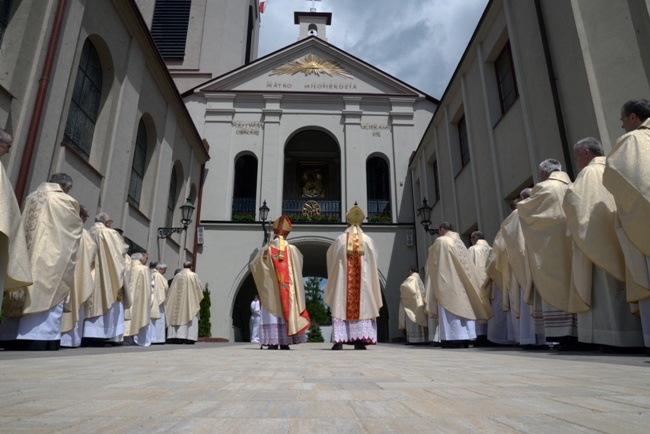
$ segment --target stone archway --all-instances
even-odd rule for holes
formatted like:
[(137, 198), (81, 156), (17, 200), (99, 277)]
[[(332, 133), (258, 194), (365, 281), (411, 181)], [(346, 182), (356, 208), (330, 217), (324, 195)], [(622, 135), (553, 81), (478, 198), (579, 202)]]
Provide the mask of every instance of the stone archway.
[[(252, 275), (250, 271), (240, 285), (232, 307), (232, 324), (235, 329), (235, 342), (250, 342), (250, 304), (257, 291)], [(326, 252), (333, 240), (317, 237), (306, 237), (289, 240), (303, 253), (303, 276), (327, 278)], [(380, 275), (380, 283), (382, 287), (382, 296), (383, 306), (380, 310), (380, 316), (377, 320), (378, 342), (389, 342), (389, 323), (388, 310), (384, 293), (385, 279)]]

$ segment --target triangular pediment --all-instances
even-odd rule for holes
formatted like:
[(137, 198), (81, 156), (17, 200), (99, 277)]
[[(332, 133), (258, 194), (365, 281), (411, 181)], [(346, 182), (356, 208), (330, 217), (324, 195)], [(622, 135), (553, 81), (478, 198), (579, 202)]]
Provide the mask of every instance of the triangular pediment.
[(324, 93), (362, 95), (379, 95), (427, 97), (424, 93), (391, 76), (355, 57), (316, 37), (311, 37), (279, 50), (242, 67), (207, 82), (186, 93), (186, 96), (191, 93), (234, 92), (251, 93), (273, 92), (290, 93)]

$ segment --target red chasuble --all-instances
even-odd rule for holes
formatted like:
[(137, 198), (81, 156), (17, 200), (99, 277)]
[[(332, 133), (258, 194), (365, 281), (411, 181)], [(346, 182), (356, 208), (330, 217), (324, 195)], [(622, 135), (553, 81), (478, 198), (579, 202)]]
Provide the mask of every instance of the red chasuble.
[(348, 232), (347, 237), (353, 236), (353, 251), (347, 257), (347, 264), (346, 313), (346, 318), (349, 320), (358, 320), (360, 315), (361, 274), (361, 270), (362, 258), (359, 254), (359, 237), (358, 233), (350, 234)]
[(308, 329), (310, 324), (310, 319), (306, 309), (301, 312), (300, 316), (308, 321), (307, 326), (292, 335), (289, 335), (288, 320), (291, 316), (291, 309), (292, 287), (290, 269), (289, 265), (290, 257), (287, 252), (283, 252), (271, 246), (269, 246), (271, 257), (276, 274), (276, 278), (278, 283), (279, 292), (282, 309), (286, 323), (287, 333), (288, 336), (293, 336), (302, 333)]

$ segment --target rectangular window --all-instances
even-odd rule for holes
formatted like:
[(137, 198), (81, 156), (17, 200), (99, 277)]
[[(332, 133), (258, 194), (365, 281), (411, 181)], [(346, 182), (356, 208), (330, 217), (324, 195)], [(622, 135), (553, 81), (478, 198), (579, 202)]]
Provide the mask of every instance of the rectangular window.
[(182, 61), (184, 58), (189, 19), (191, 4), (191, 0), (156, 0), (151, 29), (151, 34), (162, 57), (166, 60), (178, 60)]
[(495, 61), (495, 66), (498, 85), (501, 109), (503, 115), (514, 103), (518, 96), (518, 93), (515, 74), (510, 45), (507, 44)]
[(458, 131), (459, 145), (461, 160), (462, 167), (464, 167), (469, 163), (470, 159), (468, 137), (465, 116), (463, 116), (459, 121), (457, 125)]
[(12, 0), (0, 0), (0, 44), (2, 43), (3, 37), (9, 22), (12, 3)]
[(433, 164), (434, 189), (435, 193), (435, 203), (437, 203), (440, 199), (439, 173), (438, 170), (437, 159)]

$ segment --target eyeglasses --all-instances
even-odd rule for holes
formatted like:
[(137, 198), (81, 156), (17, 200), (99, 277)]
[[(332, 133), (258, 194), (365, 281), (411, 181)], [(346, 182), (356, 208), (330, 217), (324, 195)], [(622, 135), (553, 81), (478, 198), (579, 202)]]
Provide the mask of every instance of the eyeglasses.
[(107, 220), (106, 223), (111, 223), (114, 221), (112, 220)]

